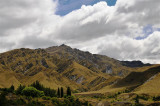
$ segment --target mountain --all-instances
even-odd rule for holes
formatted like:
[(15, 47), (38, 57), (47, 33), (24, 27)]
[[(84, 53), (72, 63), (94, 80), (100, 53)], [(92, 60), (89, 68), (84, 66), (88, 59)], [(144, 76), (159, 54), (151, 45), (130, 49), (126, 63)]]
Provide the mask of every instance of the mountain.
[(148, 63), (146, 64), (142, 63), (144, 62), (138, 61), (121, 61), (122, 65), (129, 67), (141, 67), (146, 66), (150, 66), (152, 65)]
[(88, 52), (81, 51), (77, 49), (72, 49), (72, 48), (68, 46), (63, 44), (64, 45), (58, 46), (56, 46), (50, 47), (46, 49), (45, 49), (50, 55), (59, 57), (60, 58), (66, 58), (74, 61), (80, 64), (85, 67), (86, 67), (94, 72), (99, 73), (99, 72), (106, 73), (112, 75), (125, 76), (130, 73), (133, 69), (129, 67), (124, 66), (121, 62), (117, 60), (103, 55), (93, 54), (92, 54)]
[[(101, 89), (95, 91), (85, 92), (79, 93), (75, 95), (92, 96), (90, 97), (97, 96), (108, 96), (113, 95), (122, 96), (121, 93), (124, 94), (125, 94), (125, 98), (130, 98), (130, 95), (143, 95), (152, 96), (156, 96), (160, 95), (160, 89), (159, 91), (160, 85), (160, 65), (158, 64), (156, 65), (154, 65), (141, 68), (136, 71), (134, 71), (127, 75), (127, 76), (120, 79), (116, 81), (112, 84), (107, 86), (101, 87)], [(119, 95), (117, 95), (117, 92), (119, 92)]]
[[(0, 54), (0, 77), (2, 81), (0, 83), (0, 87), (8, 87), (13, 84), (17, 87), (19, 84), (28, 85), (38, 80), (44, 85), (47, 87), (49, 87), (57, 89), (58, 86), (62, 86), (65, 87), (70, 86), (72, 89), (80, 91), (87, 91), (91, 89), (93, 89), (100, 84), (106, 82), (109, 84), (108, 80), (110, 79), (110, 83), (113, 82), (118, 79), (120, 78), (115, 76), (113, 76), (109, 74), (114, 74), (114, 72), (116, 68), (111, 69), (113, 62), (117, 62), (118, 65), (120, 65), (119, 62), (106, 56), (96, 55), (92, 55), (91, 53), (87, 52), (83, 52), (79, 50), (75, 49), (73, 49), (65, 45), (62, 45), (58, 47), (57, 46), (45, 49), (30, 49), (24, 48), (12, 50), (7, 52), (3, 53)], [(107, 72), (109, 73), (104, 72), (102, 69), (107, 67)], [(106, 59), (104, 59), (100, 57), (106, 58), (107, 63), (103, 62), (102, 61)], [(104, 63), (106, 65), (104, 68)], [(100, 64), (103, 64), (101, 67)]]
[[(109, 92), (106, 90), (112, 90), (113, 91), (118, 89), (131, 87), (131, 88), (135, 87), (139, 87), (143, 85), (143, 83), (152, 77), (160, 71), (153, 72), (152, 70), (158, 70), (153, 68), (157, 65), (146, 65), (148, 66), (142, 65), (140, 61), (141, 67), (137, 64), (133, 67), (129, 65), (125, 65), (129, 62), (123, 62), (103, 55), (93, 54), (75, 49), (63, 44), (64, 45), (58, 46), (54, 46), (44, 49), (32, 49), (24, 48), (12, 50), (4, 53), (0, 53), (0, 87), (8, 87), (13, 84), (16, 88), (20, 84), (25, 85), (29, 85), (37, 80), (45, 86), (56, 89), (59, 87), (63, 87), (65, 88), (69, 86), (72, 88), (70, 89), (80, 92), (88, 91), (105, 92)], [(146, 71), (150, 69), (152, 71)]]

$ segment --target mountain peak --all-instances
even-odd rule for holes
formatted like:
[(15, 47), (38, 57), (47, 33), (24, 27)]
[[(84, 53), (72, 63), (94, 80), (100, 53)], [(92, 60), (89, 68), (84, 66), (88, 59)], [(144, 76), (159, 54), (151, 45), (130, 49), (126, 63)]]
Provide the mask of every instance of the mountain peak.
[(65, 44), (63, 44), (58, 47), (60, 47), (71, 48), (71, 47)]
[(61, 44), (63, 45), (59, 45), (62, 46), (68, 46), (64, 44)]

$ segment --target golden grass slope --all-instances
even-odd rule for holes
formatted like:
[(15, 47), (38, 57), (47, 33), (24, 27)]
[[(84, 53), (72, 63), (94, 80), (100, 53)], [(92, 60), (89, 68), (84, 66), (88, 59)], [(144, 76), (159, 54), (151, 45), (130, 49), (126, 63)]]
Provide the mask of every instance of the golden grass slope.
[(30, 49), (26, 49), (22, 48), (23, 49), (18, 49), (14, 50), (4, 53), (0, 54), (0, 81), (1, 79), (0, 87), (8, 87), (12, 85), (12, 83), (16, 87), (20, 84), (26, 85), (30, 85), (31, 84), (37, 80), (41, 82), (40, 83), (44, 84), (44, 86), (57, 89), (59, 87), (66, 87), (70, 86), (73, 90), (86, 91), (92, 89), (98, 85), (104, 82), (111, 77), (110, 75), (102, 73), (101, 71), (99, 72), (95, 72), (91, 70), (86, 67), (81, 65), (75, 61), (70, 59), (65, 58), (61, 58), (61, 57), (56, 55), (52, 56), (42, 49), (38, 49), (34, 50)]
[(158, 73), (153, 76), (142, 85), (135, 89), (134, 92), (139, 94), (143, 94), (156, 95), (160, 95), (160, 73)]
[[(0, 54), (0, 87), (8, 87), (13, 84), (16, 88), (20, 84), (27, 85), (31, 84), (37, 80), (45, 86), (56, 89), (59, 87), (66, 87), (70, 86), (72, 90), (76, 90), (81, 92), (86, 91), (90, 91), (98, 93), (116, 92), (118, 90), (123, 90), (129, 87), (136, 87), (141, 85), (151, 77), (159, 72), (159, 68), (158, 65), (149, 66), (138, 68), (131, 68), (124, 66), (122, 66), (118, 60), (113, 59), (106, 56), (99, 55), (95, 55), (88, 52), (85, 52), (62, 45), (62, 46), (53, 47), (45, 49), (27, 49), (23, 48), (10, 51)], [(106, 73), (106, 68), (110, 68), (107, 70), (111, 70), (110, 74)], [(124, 78), (127, 74), (128, 76)]]
[[(151, 68), (150, 69), (146, 68), (148, 70), (144, 71), (143, 69), (145, 68), (142, 68), (143, 71), (137, 72), (132, 72), (127, 76), (126, 77), (121, 79), (122, 80), (119, 80), (114, 84), (103, 87), (100, 88), (102, 89), (95, 91), (86, 92), (75, 94), (78, 95), (88, 96), (101, 95), (108, 95), (115, 94), (115, 93), (127, 90), (130, 90), (130, 93), (144, 94), (155, 95), (157, 94), (158, 96), (160, 93), (160, 65), (155, 65), (155, 67), (151, 66)], [(99, 84), (98, 86), (100, 86)]]
[[(109, 74), (121, 76), (122, 77), (127, 75), (132, 71), (135, 69), (131, 68), (130, 68), (122, 65), (120, 61), (117, 60), (103, 55), (93, 54), (92, 54), (88, 52), (81, 51), (77, 49), (72, 49), (72, 48), (68, 46), (63, 44), (64, 45), (58, 46), (56, 46), (50, 47), (46, 49), (45, 49), (50, 55), (58, 57), (62, 59), (65, 58), (73, 60), (78, 63), (85, 67), (86, 67), (91, 70), (98, 73), (99, 72), (101, 72)], [(108, 72), (105, 70), (111, 70), (111, 71), (107, 73)]]

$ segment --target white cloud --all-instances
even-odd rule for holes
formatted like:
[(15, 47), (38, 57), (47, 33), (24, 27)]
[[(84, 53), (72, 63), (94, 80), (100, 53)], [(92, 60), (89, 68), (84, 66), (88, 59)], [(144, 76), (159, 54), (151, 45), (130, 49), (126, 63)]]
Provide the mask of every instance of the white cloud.
[(160, 28), (160, 21), (159, 23), (160, 15), (160, 0), (133, 0), (129, 2), (126, 0), (118, 0), (115, 6), (111, 7), (107, 6), (106, 2), (100, 2), (92, 6), (82, 6), (81, 9), (72, 12), (62, 17), (55, 14), (57, 3), (52, 0), (13, 0), (1, 0), (0, 3), (1, 10), (0, 11), (0, 52), (2, 52), (11, 49), (23, 47), (32, 47), (30, 48), (46, 47), (63, 43), (65, 43), (77, 48), (84, 50), (88, 50), (94, 53), (99, 53), (110, 56), (117, 59), (140, 59), (146, 62), (159, 62), (160, 55), (159, 54), (160, 45), (158, 42), (160, 34), (154, 30), (155, 32), (143, 40), (134, 39), (140, 36), (143, 38), (145, 35), (143, 30), (147, 25), (151, 25), (155, 29)]

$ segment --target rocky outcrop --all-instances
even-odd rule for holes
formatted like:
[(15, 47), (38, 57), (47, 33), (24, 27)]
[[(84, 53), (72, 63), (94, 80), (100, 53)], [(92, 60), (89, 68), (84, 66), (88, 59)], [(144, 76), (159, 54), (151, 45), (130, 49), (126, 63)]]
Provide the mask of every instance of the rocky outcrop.
[(82, 75), (81, 77), (79, 77), (76, 81), (76, 83), (80, 84), (80, 82), (81, 84), (84, 78)]
[(44, 67), (49, 68), (49, 67), (45, 59), (43, 58), (40, 62)]
[(125, 76), (126, 74), (127, 73), (123, 73), (122, 70), (130, 71), (128, 69), (121, 64), (121, 62), (115, 59), (102, 55), (95, 54), (91, 54), (90, 52), (78, 50), (79, 49), (72, 49), (72, 48), (68, 46), (63, 44), (63, 45), (60, 46), (56, 46), (50, 47), (46, 49), (45, 49), (49, 54), (53, 56), (57, 56), (62, 59), (65, 59), (63, 58), (70, 60), (75, 61), (85, 67), (86, 67), (94, 72), (98, 73), (101, 72), (114, 75), (120, 75), (117, 73), (121, 72), (122, 73), (121, 76)]
[(113, 72), (112, 67), (111, 66), (107, 66), (106, 69), (106, 73), (108, 74), (112, 74)]

